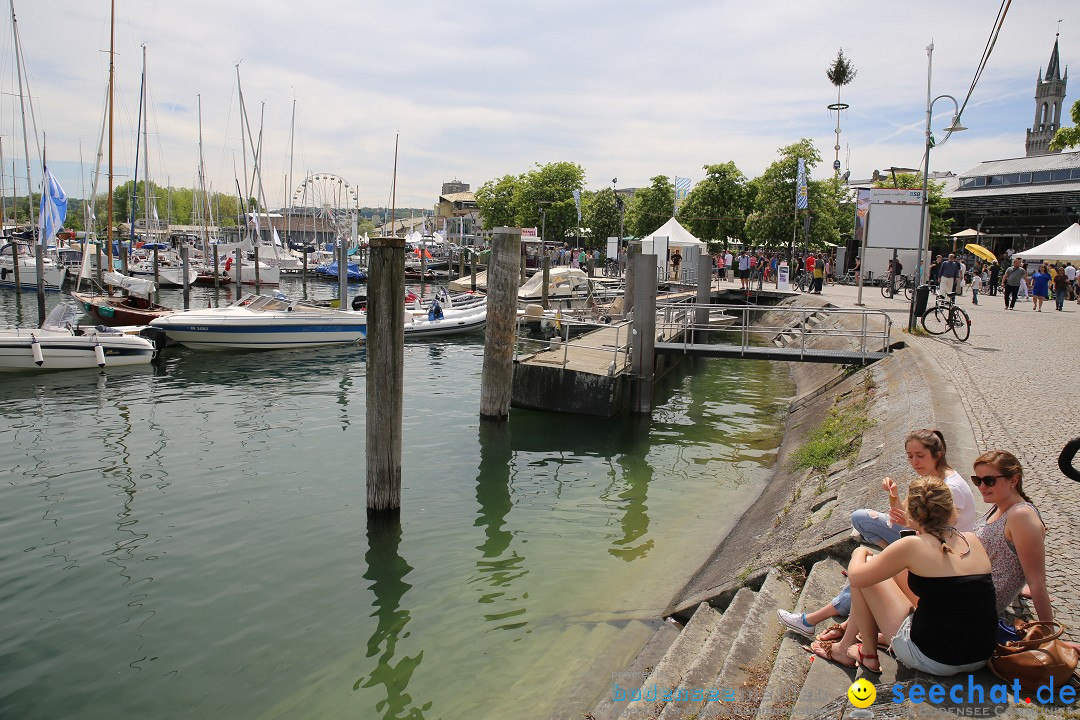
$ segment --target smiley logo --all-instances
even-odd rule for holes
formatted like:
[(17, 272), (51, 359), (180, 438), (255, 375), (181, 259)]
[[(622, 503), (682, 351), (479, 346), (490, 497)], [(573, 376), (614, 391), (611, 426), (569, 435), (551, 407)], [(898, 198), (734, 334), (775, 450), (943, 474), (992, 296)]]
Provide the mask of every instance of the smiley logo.
[(875, 686), (864, 678), (858, 678), (849, 688), (847, 694), (849, 700), (853, 706), (860, 709), (868, 707), (873, 704), (876, 698), (876, 690)]

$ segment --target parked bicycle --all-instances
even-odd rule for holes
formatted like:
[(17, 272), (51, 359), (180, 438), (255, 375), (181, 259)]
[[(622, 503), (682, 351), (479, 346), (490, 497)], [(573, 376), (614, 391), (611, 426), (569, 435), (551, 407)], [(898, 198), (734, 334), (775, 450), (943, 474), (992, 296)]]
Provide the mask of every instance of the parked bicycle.
[(951, 330), (959, 341), (966, 341), (970, 334), (971, 321), (966, 312), (955, 304), (954, 299), (955, 295), (950, 296), (936, 295), (936, 305), (927, 308), (921, 319), (922, 325), (926, 332), (935, 335), (941, 335)]
[(607, 257), (603, 266), (603, 275), (607, 277), (617, 277), (619, 274), (618, 259), (613, 257)]
[(913, 293), (913, 277), (905, 275), (895, 276), (891, 273), (885, 278), (885, 283), (881, 288), (882, 296), (890, 299), (902, 291), (906, 300), (911, 300)]

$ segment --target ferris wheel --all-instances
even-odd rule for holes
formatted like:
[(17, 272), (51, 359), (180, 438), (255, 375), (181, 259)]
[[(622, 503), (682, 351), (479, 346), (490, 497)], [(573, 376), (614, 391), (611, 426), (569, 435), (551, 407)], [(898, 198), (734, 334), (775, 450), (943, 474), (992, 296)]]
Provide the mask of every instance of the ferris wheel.
[(358, 208), (358, 200), (356, 190), (346, 181), (337, 175), (325, 173), (309, 174), (295, 191), (293, 197), (293, 212), (310, 214), (327, 225), (335, 228), (340, 233), (345, 231), (349, 224), (350, 213)]

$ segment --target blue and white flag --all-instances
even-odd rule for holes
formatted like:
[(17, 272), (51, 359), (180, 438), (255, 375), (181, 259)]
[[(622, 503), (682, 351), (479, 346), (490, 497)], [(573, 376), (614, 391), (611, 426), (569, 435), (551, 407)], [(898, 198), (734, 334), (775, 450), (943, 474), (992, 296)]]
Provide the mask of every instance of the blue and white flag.
[(682, 178), (675, 175), (675, 196), (673, 212), (673, 216), (677, 213), (678, 209), (683, 203), (687, 197), (691, 186), (691, 180), (688, 178)]
[(581, 191), (576, 189), (572, 191), (574, 199), (577, 213), (577, 222), (579, 226), (581, 223)]
[(796, 197), (796, 210), (804, 210), (808, 209), (808, 195), (805, 162), (803, 158), (798, 158), (797, 184)]
[(47, 247), (48, 243), (55, 238), (57, 232), (62, 228), (67, 212), (67, 196), (60, 184), (47, 168), (44, 169), (43, 189), (40, 208), (39, 243), (42, 247)]

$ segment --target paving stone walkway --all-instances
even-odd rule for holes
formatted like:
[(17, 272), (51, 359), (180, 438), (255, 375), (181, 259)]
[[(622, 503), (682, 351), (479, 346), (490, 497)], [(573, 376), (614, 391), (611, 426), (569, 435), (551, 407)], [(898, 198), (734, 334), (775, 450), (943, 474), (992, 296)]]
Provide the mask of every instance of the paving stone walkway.
[[(1060, 313), (1048, 302), (1040, 313), (1033, 310), (1031, 302), (1017, 304), (1016, 310), (1005, 310), (1002, 296), (980, 296), (977, 307), (966, 294), (957, 301), (972, 318), (971, 336), (965, 344), (951, 336), (934, 337), (905, 334), (908, 301), (883, 298), (878, 287), (866, 287), (862, 293), (865, 307), (886, 309), (894, 319), (897, 336), (919, 346), (940, 366), (942, 380), (951, 382), (959, 394), (980, 450), (1005, 449), (1017, 455), (1024, 467), (1024, 488), (1040, 509), (1047, 526), (1047, 580), (1057, 619), (1068, 626), (1067, 634), (1074, 640), (1080, 640), (1080, 537), (1080, 484), (1065, 478), (1057, 467), (1057, 458), (1066, 441), (1080, 434), (1080, 305), (1069, 301)], [(854, 306), (858, 289), (848, 286), (827, 286), (818, 298), (842, 306)], [(970, 474), (970, 468), (957, 468), (965, 476)]]

